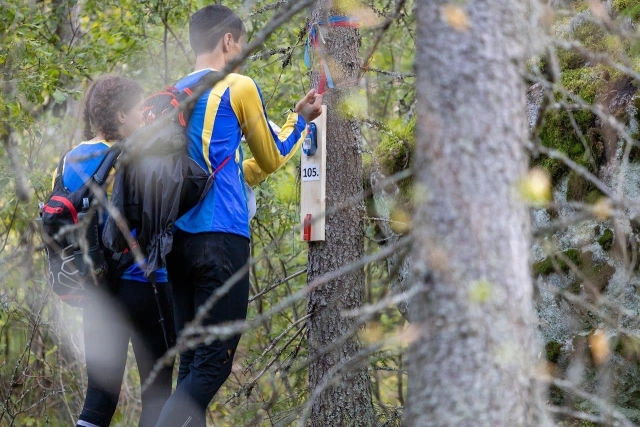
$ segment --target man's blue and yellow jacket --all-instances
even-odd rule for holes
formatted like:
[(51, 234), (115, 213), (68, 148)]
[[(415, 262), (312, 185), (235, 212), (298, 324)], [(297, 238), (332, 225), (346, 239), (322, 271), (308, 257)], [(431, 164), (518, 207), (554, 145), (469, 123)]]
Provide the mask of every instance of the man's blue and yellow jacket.
[[(247, 204), (244, 181), (253, 186), (265, 179), (267, 175), (277, 170), (292, 156), (306, 135), (306, 121), (296, 113), (290, 113), (278, 136), (269, 125), (261, 93), (255, 82), (249, 77), (232, 73), (204, 93), (195, 104), (187, 129), (189, 155), (204, 169), (212, 173), (229, 155), (234, 160), (227, 163), (216, 175), (213, 187), (202, 201), (176, 221), (176, 227), (189, 233), (212, 232), (224, 232), (250, 237)], [(203, 69), (189, 75), (177, 83), (176, 87), (181, 90), (194, 85), (209, 69)], [(244, 160), (240, 142), (243, 135), (253, 155), (252, 159)]]

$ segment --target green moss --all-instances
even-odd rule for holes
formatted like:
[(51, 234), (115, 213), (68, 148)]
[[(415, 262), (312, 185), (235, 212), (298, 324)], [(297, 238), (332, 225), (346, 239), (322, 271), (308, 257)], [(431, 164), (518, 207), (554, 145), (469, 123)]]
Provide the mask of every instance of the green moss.
[[(602, 90), (606, 86), (607, 80), (612, 79), (612, 73), (614, 73), (613, 78), (619, 77), (616, 70), (603, 67), (583, 67), (579, 69), (563, 69), (561, 77), (561, 83), (566, 89), (579, 96), (589, 103), (593, 103), (596, 97)], [(603, 74), (608, 75), (607, 79), (603, 78)]]
[[(532, 267), (534, 274), (541, 275), (547, 275), (556, 271), (551, 256), (541, 261), (534, 263)], [(580, 250), (574, 248), (570, 248), (562, 253), (564, 257), (565, 257), (578, 267), (582, 265), (582, 259)], [(557, 265), (560, 270), (567, 273), (570, 269), (568, 264), (558, 257), (554, 257)]]
[[(571, 38), (578, 41), (587, 48), (594, 51), (601, 51), (605, 50), (606, 44), (605, 37), (605, 33), (602, 27), (593, 22), (585, 21), (573, 30)], [(566, 70), (574, 70), (583, 67), (586, 62), (586, 58), (579, 53), (573, 50), (558, 49), (557, 53), (561, 69)]]
[(554, 269), (550, 256), (541, 261), (534, 263), (532, 267), (532, 270), (535, 275), (546, 275), (551, 273), (555, 270)]
[(578, 266), (582, 265), (581, 253), (579, 249), (573, 248), (571, 248), (563, 252), (563, 255), (568, 258), (571, 262)]
[(640, 2), (637, 0), (614, 0), (611, 2), (612, 10), (618, 13), (636, 20), (640, 17)]
[(587, 60), (581, 55), (579, 53), (572, 50), (563, 49), (559, 48), (557, 51), (557, 55), (559, 64), (562, 69), (569, 70), (577, 69), (584, 66)]
[(594, 189), (588, 193), (587, 194), (584, 199), (584, 202), (588, 204), (596, 204), (600, 199), (604, 197), (604, 194), (599, 190), (598, 189)]
[(382, 140), (374, 150), (374, 154), (378, 160), (385, 174), (390, 175), (397, 173), (408, 168), (410, 164), (415, 143), (415, 118), (408, 123), (400, 122), (391, 123), (390, 125), (384, 125), (380, 132), (383, 136)]
[(406, 143), (399, 141), (397, 141), (392, 138), (384, 138), (382, 142), (376, 147), (375, 154), (379, 159), (384, 170), (387, 174), (391, 175), (407, 168), (409, 164), (410, 156), (410, 150)]
[(546, 343), (545, 348), (546, 359), (551, 362), (556, 364), (561, 354), (561, 349), (562, 347), (560, 343), (556, 341), (550, 341)]
[[(589, 110), (572, 111), (572, 115), (578, 128), (585, 139), (588, 153), (585, 149), (585, 145), (572, 124), (569, 113), (564, 109), (553, 109), (547, 111), (543, 125), (538, 134), (543, 145), (561, 152), (577, 163), (587, 168), (592, 172), (597, 172), (598, 166), (604, 155), (604, 146), (599, 126), (596, 121), (596, 116)], [(602, 76), (605, 71), (610, 72), (602, 67), (584, 67), (579, 69), (562, 71), (562, 85), (567, 89), (589, 103), (594, 103), (601, 92), (607, 88), (609, 84)], [(534, 166), (542, 167), (548, 171), (554, 185), (571, 170), (561, 161), (541, 156), (532, 162)], [(562, 99), (561, 93), (557, 93), (556, 98)], [(594, 162), (589, 161), (592, 157)]]
[(567, 2), (567, 6), (571, 7), (571, 10), (576, 14), (580, 12), (587, 11), (589, 10), (589, 5), (587, 1), (581, 0), (571, 0)]
[[(379, 123), (378, 125), (382, 140), (375, 149), (373, 154), (381, 166), (383, 173), (390, 175), (397, 173), (406, 169), (410, 166), (415, 145), (415, 141), (416, 121), (413, 119), (408, 122), (399, 120), (391, 122), (387, 124)], [(410, 178), (397, 182), (399, 192), (396, 201), (396, 208), (406, 212), (412, 212), (413, 200), (414, 193), (413, 186), (413, 180)]]
[(598, 242), (605, 251), (609, 251), (611, 248), (613, 244), (614, 238), (614, 234), (612, 230), (610, 229), (605, 229), (602, 235), (598, 238)]
[(552, 384), (549, 388), (549, 398), (551, 402), (555, 405), (560, 406), (564, 403), (564, 394), (563, 390), (553, 385)]
[(617, 12), (622, 12), (627, 9), (636, 4), (637, 4), (637, 0), (613, 0), (611, 3), (612, 10), (616, 11)]

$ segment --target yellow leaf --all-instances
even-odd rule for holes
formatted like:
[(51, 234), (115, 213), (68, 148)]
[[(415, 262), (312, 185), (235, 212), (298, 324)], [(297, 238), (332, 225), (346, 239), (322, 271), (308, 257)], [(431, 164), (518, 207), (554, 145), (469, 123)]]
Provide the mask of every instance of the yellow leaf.
[(608, 339), (604, 331), (600, 329), (595, 329), (593, 333), (589, 335), (588, 339), (589, 347), (590, 347), (594, 362), (598, 365), (600, 365), (608, 361), (611, 355), (611, 351)]
[(519, 187), (520, 192), (524, 199), (532, 204), (537, 205), (542, 204), (551, 200), (551, 180), (547, 171), (540, 168), (532, 168), (529, 172), (526, 178), (520, 182)]
[(397, 208), (390, 214), (390, 226), (394, 233), (401, 234), (408, 233), (411, 229), (411, 219), (408, 213), (402, 209)]
[(378, 322), (370, 322), (366, 327), (361, 334), (363, 341), (368, 345), (379, 342), (383, 337), (383, 332), (381, 326)]
[(594, 204), (592, 208), (592, 212), (597, 219), (602, 220), (606, 220), (612, 215), (613, 211), (613, 206), (611, 200), (607, 198), (601, 198)]
[(489, 281), (485, 280), (480, 280), (472, 283), (469, 289), (468, 294), (470, 301), (476, 303), (482, 303), (487, 302), (490, 298), (493, 292), (494, 287)]
[(466, 31), (471, 27), (469, 17), (466, 11), (460, 7), (456, 5), (447, 4), (441, 8), (441, 15), (444, 21), (456, 30), (461, 31)]

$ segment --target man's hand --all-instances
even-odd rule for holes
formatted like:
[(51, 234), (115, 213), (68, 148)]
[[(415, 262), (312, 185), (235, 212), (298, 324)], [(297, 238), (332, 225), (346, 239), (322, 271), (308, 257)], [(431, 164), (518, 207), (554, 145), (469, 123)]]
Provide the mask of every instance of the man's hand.
[(299, 101), (294, 108), (294, 112), (298, 113), (304, 118), (307, 123), (309, 123), (316, 118), (322, 113), (322, 101), (323, 97), (321, 94), (317, 94), (315, 89), (311, 89), (302, 100)]

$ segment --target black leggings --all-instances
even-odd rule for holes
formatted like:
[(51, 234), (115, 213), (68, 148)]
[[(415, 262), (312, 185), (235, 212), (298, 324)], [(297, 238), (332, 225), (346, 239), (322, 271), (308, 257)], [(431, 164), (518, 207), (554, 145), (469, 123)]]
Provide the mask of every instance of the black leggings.
[[(178, 231), (174, 236), (173, 248), (167, 259), (167, 269), (172, 283), (174, 311), (177, 331), (182, 330), (187, 323), (194, 319), (195, 314), (200, 306), (235, 273), (246, 265), (249, 257), (249, 239), (238, 235), (223, 233), (212, 233), (190, 234)], [(231, 373), (233, 358), (240, 338), (240, 334), (222, 340), (216, 339), (209, 343), (200, 344), (195, 349), (181, 350), (179, 372), (176, 391), (166, 403), (156, 427), (205, 427), (205, 417), (206, 409), (213, 397)], [(245, 320), (247, 312), (249, 288), (249, 277), (248, 272), (215, 304), (204, 319), (203, 325), (214, 325), (236, 320)]]
[[(159, 320), (157, 305), (151, 284), (121, 279), (115, 295), (103, 295), (96, 299), (87, 307), (83, 309), (83, 320), (86, 362), (88, 377), (88, 385), (86, 397), (80, 419), (100, 427), (108, 426), (117, 406), (126, 362), (129, 340), (131, 340), (139, 372), (141, 386), (146, 381), (156, 362), (166, 351), (165, 341)], [(171, 393), (173, 364), (163, 369), (153, 383), (142, 394), (142, 412), (138, 426), (153, 426), (156, 422), (163, 405)], [(169, 339), (169, 346), (173, 346), (175, 342), (175, 332), (169, 295), (170, 290), (168, 283), (158, 283), (157, 288)]]

